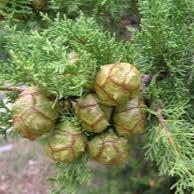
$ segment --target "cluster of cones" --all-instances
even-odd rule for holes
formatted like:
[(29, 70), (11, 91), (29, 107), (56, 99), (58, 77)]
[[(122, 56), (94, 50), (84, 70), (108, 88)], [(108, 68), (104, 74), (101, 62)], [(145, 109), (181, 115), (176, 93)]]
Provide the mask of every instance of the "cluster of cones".
[(14, 128), (18, 130), (22, 136), (33, 140), (49, 132), (48, 139), (47, 153), (51, 156), (54, 161), (59, 162), (70, 162), (75, 160), (86, 152), (93, 159), (103, 164), (123, 164), (128, 161), (129, 147), (128, 137), (135, 133), (141, 133), (144, 129), (146, 117), (145, 116), (145, 106), (141, 96), (141, 74), (136, 68), (136, 67), (128, 63), (116, 63), (101, 66), (100, 70), (96, 73), (94, 90), (92, 93), (86, 94), (76, 100), (74, 107), (73, 105), (75, 116), (79, 119), (82, 126), (81, 128), (70, 119), (65, 119), (67, 120), (58, 122), (59, 113), (61, 112), (59, 103), (54, 104), (52, 99), (43, 91), (36, 87), (31, 87), (23, 91), (13, 105), (13, 120)]

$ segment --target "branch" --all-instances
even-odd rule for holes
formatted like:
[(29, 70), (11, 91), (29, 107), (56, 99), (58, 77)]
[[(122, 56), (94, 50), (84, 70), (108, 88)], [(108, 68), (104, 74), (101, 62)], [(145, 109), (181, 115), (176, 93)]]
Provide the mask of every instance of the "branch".
[(19, 92), (20, 93), (24, 91), (25, 90), (19, 87), (5, 86), (0, 86), (0, 91), (11, 92)]

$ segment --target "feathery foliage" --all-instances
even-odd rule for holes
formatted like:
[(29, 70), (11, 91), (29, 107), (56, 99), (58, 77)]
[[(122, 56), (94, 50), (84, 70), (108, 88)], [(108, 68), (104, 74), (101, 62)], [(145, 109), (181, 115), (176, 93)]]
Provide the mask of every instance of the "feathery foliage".
[[(103, 26), (107, 21), (105, 16), (111, 17), (111, 22), (119, 21), (126, 13), (129, 7), (126, 1), (99, 1), (94, 3), (90, 1), (69, 1), (51, 0), (49, 3), (50, 9), (59, 11), (60, 15), (67, 13), (64, 18), (58, 17), (54, 19), (44, 16), (44, 23), (47, 28), (36, 30), (28, 30), (13, 26), (5, 25), (6, 36), (2, 39), (9, 57), (6, 61), (2, 56), (0, 76), (1, 83), (36, 85), (55, 95), (57, 99), (80, 96), (85, 92), (91, 91), (95, 74), (101, 65), (120, 61), (134, 63), (145, 74), (149, 75), (151, 82), (145, 89), (143, 94), (146, 100), (148, 108), (148, 122), (143, 143), (146, 150), (145, 156), (158, 166), (161, 177), (167, 180), (166, 176), (175, 177), (172, 184), (177, 194), (191, 193), (194, 188), (194, 151), (193, 147), (194, 115), (193, 111), (194, 79), (194, 67), (192, 57), (194, 49), (193, 10), (192, 0), (140, 0), (138, 5), (141, 18), (141, 31), (135, 33), (133, 42), (118, 41), (112, 33), (103, 30), (92, 17), (102, 16)], [(87, 158), (81, 162), (69, 165), (54, 165), (60, 172), (50, 181), (55, 185), (53, 193), (60, 193), (64, 190), (68, 193), (72, 193), (74, 189), (78, 188), (90, 174), (86, 164)], [(129, 164), (125, 169), (126, 174), (122, 175), (124, 170), (111, 168), (106, 171), (106, 177), (111, 179), (111, 188), (107, 186), (96, 193), (107, 192), (112, 194), (125, 193), (127, 189), (131, 189), (128, 193), (143, 192), (134, 187), (129, 188), (129, 184), (122, 186), (122, 179), (128, 180), (135, 185), (141, 180), (142, 185), (147, 185), (150, 179), (154, 179), (154, 175), (147, 173), (148, 177), (134, 179), (137, 165), (135, 161), (137, 157), (142, 159), (138, 154), (129, 159)], [(0, 121), (2, 133), (10, 121), (10, 117), (3, 112)], [(158, 186), (146, 193), (156, 192), (167, 193)], [(79, 10), (86, 14), (76, 19), (68, 19), (68, 17), (74, 18), (79, 15)], [(131, 146), (136, 152), (140, 152), (131, 141)], [(153, 163), (149, 168), (155, 170)], [(115, 180), (120, 184), (115, 186)], [(1, 103), (2, 109), (5, 104)], [(140, 146), (136, 141), (135, 145)]]
[(23, 16), (27, 16), (31, 14), (32, 14), (32, 8), (30, 7), (32, 0), (15, 0), (7, 1), (9, 0), (4, 0), (0, 2), (0, 15), (4, 16), (6, 19), (11, 20), (18, 20), (22, 18)]
[[(177, 176), (181, 179), (174, 185), (177, 188), (176, 193), (184, 193), (184, 189), (188, 188), (192, 191), (194, 187), (194, 172), (192, 167), (194, 154), (193, 149), (193, 136), (194, 126), (192, 121), (188, 117), (187, 112), (192, 106), (191, 102), (192, 98), (190, 89), (188, 84), (191, 72), (193, 72), (192, 58), (194, 46), (194, 35), (192, 19), (193, 11), (192, 1), (181, 1), (177, 0), (173, 1), (169, 0), (164, 2), (160, 0), (150, 1), (143, 0), (139, 2), (140, 8), (140, 13), (142, 16), (142, 22), (141, 26), (142, 30), (136, 37), (135, 47), (139, 53), (139, 64), (149, 75), (153, 77), (152, 81), (149, 87), (146, 89), (150, 97), (150, 116), (151, 116), (147, 132), (148, 142), (146, 146), (147, 150), (146, 154), (148, 158), (156, 162), (159, 166), (160, 174), (167, 174), (171, 176)], [(194, 118), (191, 114), (190, 118)]]
[[(104, 32), (96, 28), (95, 22), (91, 19), (87, 19), (82, 16), (76, 21), (71, 20), (66, 18), (63, 20), (56, 19), (55, 21), (50, 21), (50, 27), (42, 32), (34, 31), (29, 33), (25, 31), (17, 31), (11, 27), (8, 31), (13, 32), (17, 35), (13, 36), (11, 32), (6, 38), (10, 40), (7, 46), (7, 50), (9, 50), (11, 60), (9, 62), (2, 65), (2, 73), (0, 73), (0, 77), (14, 84), (21, 83), (25, 83), (31, 85), (33, 84), (46, 89), (52, 93), (56, 94), (58, 98), (70, 96), (80, 96), (83, 92), (84, 89), (91, 87), (93, 78), (98, 67), (103, 64), (109, 63), (123, 59), (127, 53), (123, 52), (125, 47), (125, 43), (117, 43), (114, 37), (111, 37), (110, 33)], [(73, 64), (68, 60), (68, 56), (73, 52), (78, 54), (78, 60)]]

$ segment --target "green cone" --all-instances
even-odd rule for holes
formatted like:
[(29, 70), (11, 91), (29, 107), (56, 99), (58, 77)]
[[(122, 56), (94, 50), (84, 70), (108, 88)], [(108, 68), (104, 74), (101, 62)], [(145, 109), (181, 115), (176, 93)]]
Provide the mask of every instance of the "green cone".
[(38, 88), (36, 87), (31, 87), (21, 92), (18, 98), (13, 105), (12, 110), (13, 124), (15, 129), (19, 131), (19, 132), (22, 136), (31, 140), (33, 140), (42, 135), (46, 133), (53, 128), (56, 120), (58, 116), (58, 106), (53, 107), (54, 102), (49, 99), (46, 94)]
[(77, 102), (75, 111), (78, 118), (82, 121), (82, 125), (85, 130), (90, 132), (99, 133), (106, 129), (109, 124), (109, 120), (111, 115), (112, 108), (111, 107), (107, 107), (99, 103), (99, 100), (95, 94), (90, 94), (83, 97), (79, 98), (78, 102)]
[(90, 157), (99, 162), (99, 163), (113, 165), (125, 164), (128, 160), (129, 150), (128, 140), (127, 139), (123, 137), (119, 137), (114, 133), (107, 132), (96, 136), (95, 138), (90, 141), (89, 142), (88, 146), (88, 150)]
[(130, 135), (134, 133), (142, 133), (145, 126), (146, 117), (145, 116), (145, 105), (143, 101), (138, 98), (136, 98), (123, 105), (116, 107), (113, 118), (114, 125), (119, 135), (128, 137)]
[(41, 9), (45, 8), (47, 4), (47, 0), (32, 0), (32, 6), (36, 9)]
[(86, 136), (80, 131), (78, 131), (76, 127), (69, 121), (64, 121), (58, 126), (54, 133), (55, 134), (51, 136), (48, 141), (48, 152), (52, 159), (57, 162), (67, 163), (72, 161), (76, 159), (81, 156), (81, 155), (85, 150), (86, 145), (87, 141)]
[(102, 104), (109, 106), (116, 106), (121, 105), (134, 98), (138, 96), (140, 92), (141, 82), (141, 74), (137, 69), (136, 67), (128, 63), (116, 63), (114, 64), (110, 64), (101, 66), (101, 69), (97, 72), (95, 84), (95, 90)]

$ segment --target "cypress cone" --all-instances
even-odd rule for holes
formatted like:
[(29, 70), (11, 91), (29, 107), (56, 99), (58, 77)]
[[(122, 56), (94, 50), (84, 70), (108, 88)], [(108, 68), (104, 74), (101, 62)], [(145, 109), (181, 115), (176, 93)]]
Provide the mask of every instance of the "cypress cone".
[(32, 2), (32, 6), (36, 9), (41, 9), (45, 8), (47, 4), (47, 0), (33, 0)]
[(77, 116), (82, 121), (82, 125), (85, 130), (90, 132), (99, 133), (106, 129), (109, 124), (108, 120), (110, 119), (112, 108), (100, 104), (99, 100), (95, 94), (89, 94), (85, 96), (80, 98), (79, 99), (77, 102), (75, 111)]
[(127, 138), (123, 137), (119, 137), (114, 133), (107, 132), (98, 135), (91, 140), (88, 145), (88, 150), (90, 157), (99, 162), (99, 163), (113, 165), (125, 164), (128, 160), (129, 148), (129, 146)]
[(86, 145), (87, 141), (86, 137), (82, 132), (77, 130), (77, 126), (76, 128), (71, 122), (67, 120), (59, 124), (59, 125), (55, 131), (54, 130), (54, 135), (51, 136), (48, 141), (48, 153), (54, 161), (63, 163), (70, 162), (76, 159), (81, 156), (81, 155), (85, 150)]
[(145, 122), (146, 116), (145, 118), (145, 113), (144, 108), (145, 110), (145, 105), (142, 99), (136, 98), (123, 105), (116, 107), (115, 110), (113, 118), (114, 125), (119, 135), (128, 137), (130, 134), (135, 133), (142, 133), (145, 126)]
[(43, 91), (36, 87), (31, 87), (21, 92), (18, 98), (13, 105), (13, 114), (12, 112), (13, 120), (13, 124), (15, 129), (19, 131), (19, 132), (22, 136), (31, 140), (33, 140), (42, 135), (46, 133), (51, 129), (53, 128), (56, 120), (58, 116), (58, 106), (53, 107), (53, 101), (51, 101)]
[(97, 72), (96, 76), (95, 87), (96, 92), (102, 104), (109, 106), (117, 106), (125, 103), (131, 99), (135, 98), (136, 97), (140, 94), (141, 80), (141, 74), (134, 65), (132, 65), (128, 63), (116, 63), (114, 64), (110, 64), (101, 66), (101, 69)]

